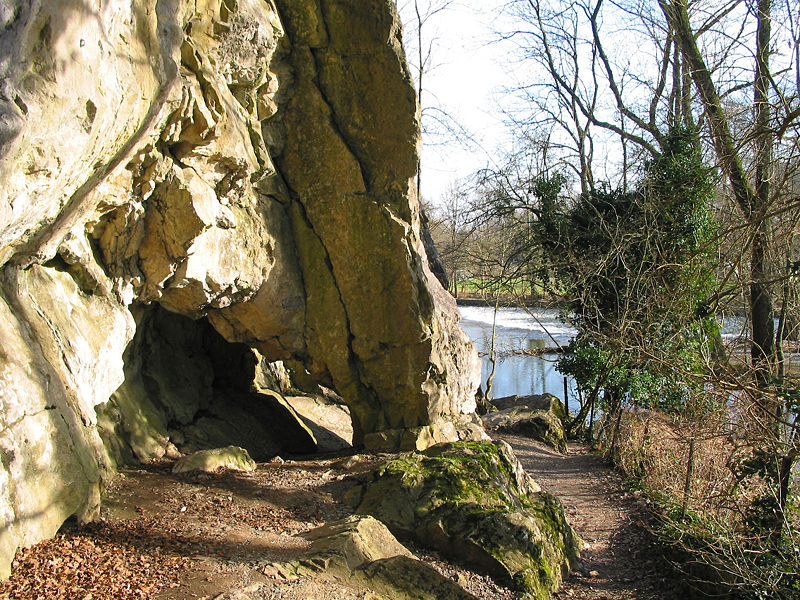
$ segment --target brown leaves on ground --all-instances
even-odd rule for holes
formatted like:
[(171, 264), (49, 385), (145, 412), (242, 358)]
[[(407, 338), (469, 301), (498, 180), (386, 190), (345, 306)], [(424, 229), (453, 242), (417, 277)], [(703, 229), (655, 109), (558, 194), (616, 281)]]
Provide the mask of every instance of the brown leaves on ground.
[(165, 587), (177, 587), (181, 570), (186, 568), (189, 560), (181, 555), (183, 545), (191, 542), (179, 536), (173, 539), (153, 538), (147, 531), (149, 523), (142, 522), (93, 523), (83, 528), (59, 534), (54, 538), (19, 552), (12, 565), (14, 577), (8, 581), (0, 583), (0, 600), (104, 600), (110, 598), (121, 600), (140, 600), (150, 598)]

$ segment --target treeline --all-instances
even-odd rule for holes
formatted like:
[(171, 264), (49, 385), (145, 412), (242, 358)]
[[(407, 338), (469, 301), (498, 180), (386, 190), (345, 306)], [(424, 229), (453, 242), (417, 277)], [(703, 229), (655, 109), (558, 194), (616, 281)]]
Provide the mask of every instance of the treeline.
[[(800, 593), (800, 493), (798, 482), (800, 387), (797, 359), (800, 187), (800, 7), (789, 1), (714, 2), (679, 0), (636, 2), (510, 0), (505, 5), (500, 38), (514, 43), (520, 85), (508, 94), (507, 113), (515, 135), (512, 147), (490, 167), (454, 187), (431, 213), (431, 228), (449, 278), (452, 294), (555, 301), (579, 334), (559, 360), (559, 370), (576, 378), (582, 405), (571, 426), (572, 435), (583, 435), (588, 412), (602, 408), (603, 424), (592, 440), (647, 493), (661, 522), (657, 532), (696, 587), (711, 593), (744, 598), (797, 598)], [(732, 312), (745, 315), (746, 325), (737, 337), (747, 353), (734, 355), (720, 332), (720, 317)]]

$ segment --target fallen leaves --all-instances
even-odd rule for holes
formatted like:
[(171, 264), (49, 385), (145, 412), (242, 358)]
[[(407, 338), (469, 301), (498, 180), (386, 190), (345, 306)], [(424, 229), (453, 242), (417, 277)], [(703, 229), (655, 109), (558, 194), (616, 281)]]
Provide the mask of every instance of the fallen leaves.
[(150, 598), (162, 588), (179, 586), (180, 571), (186, 568), (187, 559), (180, 555), (179, 548), (155, 544), (144, 534), (143, 523), (131, 522), (106, 523), (100, 522), (59, 534), (52, 539), (20, 551), (12, 564), (13, 575), (8, 581), (0, 582), (0, 600), (140, 600)]

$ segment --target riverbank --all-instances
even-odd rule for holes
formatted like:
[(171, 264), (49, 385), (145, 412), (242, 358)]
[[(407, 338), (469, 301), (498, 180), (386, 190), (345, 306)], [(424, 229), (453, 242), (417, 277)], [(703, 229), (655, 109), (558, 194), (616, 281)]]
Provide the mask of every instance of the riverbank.
[(530, 296), (525, 298), (501, 297), (498, 303), (492, 298), (485, 298), (475, 295), (469, 295), (465, 296), (459, 296), (456, 301), (459, 306), (468, 306), (487, 307), (494, 308), (495, 305), (506, 308), (513, 307), (543, 308), (552, 309), (558, 309), (559, 305), (556, 301), (542, 297), (536, 296)]

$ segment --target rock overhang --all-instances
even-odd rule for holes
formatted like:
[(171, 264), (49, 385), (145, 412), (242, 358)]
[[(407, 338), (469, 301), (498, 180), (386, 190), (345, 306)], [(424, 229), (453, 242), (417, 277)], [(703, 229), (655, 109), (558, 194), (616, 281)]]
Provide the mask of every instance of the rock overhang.
[[(479, 367), (476, 353), (458, 325), (457, 308), (429, 271), (420, 236), (419, 206), (412, 186), (419, 136), (415, 96), (399, 39), (400, 24), (391, 0), (317, 0), (258, 2), (247, 0), (62, 2), (34, 5), (18, 0), (0, 41), (2, 79), (0, 171), (5, 182), (0, 203), (0, 260), (2, 264), (3, 352), (0, 356), (4, 493), (1, 512), (0, 569), (6, 569), (15, 548), (52, 534), (63, 519), (76, 512), (90, 519), (97, 506), (97, 492), (113, 468), (112, 443), (98, 432), (96, 407), (108, 401), (129, 376), (122, 364), (147, 305), (158, 304), (176, 314), (210, 323), (228, 343), (248, 345), (270, 359), (292, 359), (322, 384), (335, 388), (349, 405), (359, 442), (380, 449), (414, 448), (482, 435), (473, 414)], [(151, 408), (135, 405), (115, 414), (156, 446), (170, 444), (168, 432), (147, 428)], [(52, 491), (71, 486), (71, 493), (45, 507), (30, 502), (40, 470), (50, 470)], [(30, 428), (43, 433), (48, 451), (32, 457)]]

